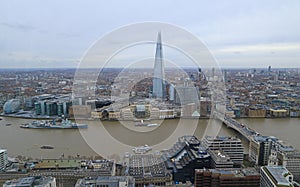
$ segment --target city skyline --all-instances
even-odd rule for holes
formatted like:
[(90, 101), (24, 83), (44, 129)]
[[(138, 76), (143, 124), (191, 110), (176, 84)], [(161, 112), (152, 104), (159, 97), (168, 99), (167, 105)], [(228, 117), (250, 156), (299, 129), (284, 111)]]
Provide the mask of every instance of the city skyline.
[[(242, 70), (224, 70), (224, 79), (206, 77), (203, 69), (187, 69), (185, 73), (180, 70), (174, 71), (166, 70), (166, 78), (171, 72), (174, 86), (169, 92), (166, 100), (150, 98), (153, 68), (142, 70), (139, 78), (135, 77), (133, 72), (114, 69), (107, 69), (98, 77), (96, 85), (85, 79), (77, 86), (83, 91), (92, 91), (97, 94), (91, 97), (91, 92), (86, 92), (82, 95), (71, 96), (74, 77), (74, 70), (69, 69), (0, 71), (2, 92), (0, 99), (2, 110), (0, 123), (1, 135), (0, 166), (2, 170), (0, 183), (10, 184), (25, 181), (32, 181), (36, 178), (20, 178), (25, 175), (50, 176), (57, 180), (58, 185), (73, 186), (84, 178), (83, 182), (99, 183), (104, 181), (94, 175), (112, 176), (112, 180), (116, 179), (129, 180), (128, 176), (135, 181), (135, 186), (152, 183), (159, 186), (174, 186), (179, 183), (198, 186), (209, 186), (210, 176), (221, 169), (230, 173), (230, 183), (253, 186), (259, 186), (264, 178), (258, 172), (259, 166), (266, 166), (276, 173), (281, 167), (290, 174), (291, 179), (288, 183), (297, 186), (300, 179), (299, 124), (300, 109), (299, 70), (273, 70), (271, 66), (266, 70), (258, 71), (254, 69)], [(226, 89), (225, 111), (220, 111), (222, 105), (217, 98), (211, 96), (211, 90), (206, 87), (210, 84), (225, 83)], [(159, 36), (156, 54), (158, 62), (162, 59), (161, 41)], [(118, 96), (122, 93), (129, 94), (128, 102), (114, 102), (123, 100), (110, 96)], [(97, 74), (97, 69), (82, 71), (83, 75)], [(191, 88), (198, 88), (199, 96), (190, 93)], [(223, 181), (222, 176), (216, 180)], [(135, 83), (136, 79), (143, 80)], [(200, 107), (195, 106), (199, 101)], [(152, 66), (155, 59), (151, 59)], [(288, 181), (282, 177), (281, 181)], [(209, 183), (202, 183), (203, 179)], [(18, 159), (16, 164), (13, 158)]]
[(53, 187), (120, 186), (136, 187), (143, 186), (249, 186), (253, 187), (280, 186), (300, 187), (300, 143), (299, 139), (300, 125), (300, 0), (209, 1), (140, 1), (136, 0), (120, 1), (72, 0), (58, 1), (5, 1), (0, 1), (0, 145), (0, 186), (49, 186)]
[[(232, 3), (195, 1), (189, 3), (179, 2), (171, 3), (167, 1), (161, 2), (158, 8), (155, 2), (148, 3), (135, 1), (130, 1), (125, 4), (114, 1), (110, 2), (82, 1), (75, 4), (67, 1), (63, 2), (45, 2), (41, 4), (35, 1), (17, 2), (7, 2), (1, 2), (0, 15), (1, 19), (0, 26), (2, 33), (0, 37), (0, 63), (2, 68), (76, 68), (86, 50), (97, 40), (111, 31), (126, 25), (134, 23), (152, 21), (163, 22), (176, 25), (185, 29), (192, 33), (205, 43), (222, 68), (261, 68), (270, 65), (275, 68), (282, 67), (294, 68), (299, 66), (299, 51), (300, 47), (299, 26), (300, 17), (298, 12), (300, 5), (299, 1), (281, 1), (247, 2), (232, 1)], [(112, 13), (119, 19), (107, 18)], [(122, 9), (125, 5), (129, 9)], [(71, 10), (67, 14), (65, 10)]]

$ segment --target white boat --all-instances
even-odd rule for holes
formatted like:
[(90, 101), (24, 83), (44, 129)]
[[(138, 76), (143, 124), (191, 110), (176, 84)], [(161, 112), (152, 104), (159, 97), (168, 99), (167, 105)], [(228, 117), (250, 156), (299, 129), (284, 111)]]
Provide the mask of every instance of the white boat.
[(144, 123), (144, 122), (142, 119), (140, 123), (136, 123), (135, 126), (140, 126), (153, 127), (158, 126), (158, 124), (154, 123)]
[(152, 124), (147, 124), (147, 127), (155, 127), (159, 125), (155, 123), (154, 123)]

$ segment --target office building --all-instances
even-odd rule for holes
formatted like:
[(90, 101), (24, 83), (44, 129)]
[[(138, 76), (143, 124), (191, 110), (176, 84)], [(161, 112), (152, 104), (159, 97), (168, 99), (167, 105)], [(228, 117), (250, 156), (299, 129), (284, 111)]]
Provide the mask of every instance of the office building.
[(75, 187), (134, 187), (135, 185), (135, 181), (133, 177), (127, 176), (99, 176), (97, 177), (86, 177), (82, 179), (79, 179), (76, 184)]
[(159, 116), (160, 119), (168, 119), (173, 118), (177, 115), (176, 114), (174, 109), (166, 109), (164, 110), (160, 110), (159, 113), (160, 113)]
[(263, 166), (268, 164), (268, 160), (271, 153), (271, 150), (273, 143), (276, 139), (275, 137), (263, 136), (257, 135), (259, 136), (255, 136), (250, 140), (249, 149), (249, 160), (253, 162), (258, 165)]
[(6, 149), (0, 149), (0, 171), (5, 171), (6, 167), (7, 163), (8, 165), (8, 161), (7, 150)]
[(56, 179), (53, 177), (47, 177), (38, 176), (34, 177), (27, 177), (13, 180), (7, 181), (3, 185), (3, 187), (56, 187)]
[(198, 107), (199, 105), (199, 94), (196, 88), (197, 87), (189, 86), (176, 86), (175, 89), (175, 103), (178, 104), (185, 105), (191, 103), (195, 103)]
[(293, 174), (294, 178), (295, 181), (300, 182), (300, 152), (294, 151), (292, 152), (280, 153), (279, 151), (278, 155), (279, 165), (282, 165), (284, 167)]
[(202, 140), (203, 146), (204, 146), (210, 150), (214, 151), (217, 150), (221, 150), (228, 155), (235, 166), (241, 166), (241, 165), (243, 161), (243, 146), (241, 140), (235, 137), (216, 136), (215, 138), (210, 136), (204, 136), (206, 137)]
[(48, 116), (52, 116), (57, 115), (57, 106), (56, 102), (52, 101), (48, 101), (47, 103), (46, 101), (46, 115)]
[(159, 119), (160, 117), (160, 112), (159, 108), (152, 108), (150, 112), (150, 119)]
[(158, 35), (156, 47), (156, 51), (155, 58), (154, 66), (153, 85), (153, 92), (152, 94), (154, 98), (156, 98), (165, 99), (166, 95), (166, 87), (164, 79), (164, 66), (162, 50), (161, 34), (159, 31)]
[(172, 84), (170, 84), (169, 89), (169, 99), (172, 103), (174, 101), (175, 97), (175, 86)]
[(205, 168), (211, 168), (211, 157), (207, 151), (207, 149), (201, 146), (200, 142), (196, 137), (192, 136), (183, 136), (178, 139), (178, 142), (175, 143), (171, 149), (163, 151), (163, 155), (162, 156), (164, 159), (168, 170), (172, 171), (174, 183), (179, 183), (194, 182), (194, 176), (195, 169), (200, 168), (198, 169)]
[(252, 106), (253, 107), (249, 107), (247, 110), (247, 113), (248, 117), (252, 117), (256, 118), (260, 117), (262, 118), (266, 117), (266, 109), (262, 107), (258, 107)]
[(260, 184), (261, 187), (293, 187), (293, 176), (285, 167), (279, 166), (263, 166), (262, 168), (261, 166), (260, 175), (261, 175)]
[(233, 168), (233, 163), (229, 156), (223, 151), (221, 150), (211, 150), (207, 152), (210, 154), (210, 155), (212, 159), (211, 162), (211, 168), (215, 169), (232, 168)]
[(259, 187), (260, 185), (260, 176), (258, 172), (253, 168), (249, 168), (237, 169), (232, 168), (230, 169), (196, 169), (195, 172), (195, 181), (194, 186), (197, 187), (234, 187)]
[(133, 113), (130, 108), (125, 108), (121, 109), (121, 118), (124, 120), (133, 120), (134, 116)]
[(149, 115), (146, 115), (146, 109), (145, 105), (136, 105), (135, 110), (135, 117), (140, 118), (144, 118)]
[(125, 175), (128, 176), (132, 176), (135, 180), (135, 181), (136, 186), (147, 186), (151, 184), (157, 186), (166, 186), (172, 183), (172, 177), (171, 173), (166, 170), (166, 167), (164, 162), (161, 157), (162, 156), (150, 154), (148, 155), (144, 155), (140, 154), (142, 155), (129, 155), (131, 156), (125, 158), (124, 162), (125, 162), (127, 167), (126, 168)]

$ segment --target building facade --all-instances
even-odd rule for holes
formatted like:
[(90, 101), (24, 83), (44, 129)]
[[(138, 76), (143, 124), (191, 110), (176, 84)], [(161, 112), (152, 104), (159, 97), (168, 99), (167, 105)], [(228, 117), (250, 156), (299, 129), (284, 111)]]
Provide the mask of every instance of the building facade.
[(177, 183), (181, 183), (192, 182), (193, 184), (195, 175), (194, 176), (195, 169), (200, 168), (198, 169), (205, 168), (211, 168), (211, 157), (206, 148), (201, 146), (200, 142), (196, 137), (192, 136), (183, 136), (178, 139), (178, 142), (175, 143), (171, 149), (163, 151), (163, 155), (162, 156), (164, 159), (168, 170), (172, 171), (173, 176), (173, 180)]
[(197, 187), (234, 187), (259, 187), (260, 185), (260, 176), (258, 172), (253, 168), (236, 169), (230, 168), (232, 169), (196, 169), (195, 172), (195, 181), (194, 186)]
[(171, 173), (166, 170), (166, 167), (164, 162), (160, 156), (151, 154), (147, 155), (145, 155), (139, 154), (141, 155), (131, 155), (125, 158), (126, 168), (125, 175), (128, 176), (132, 176), (135, 180), (135, 185), (138, 186), (147, 186), (153, 184), (151, 185), (160, 186), (166, 186), (171, 184), (172, 182), (172, 177)]
[(235, 165), (240, 167), (243, 161), (243, 146), (241, 140), (235, 137), (227, 137), (219, 136), (215, 137), (215, 138), (210, 136), (206, 136), (203, 140), (202, 142), (204, 146), (210, 150), (214, 151), (221, 150), (225, 152), (230, 158), (234, 164)]
[(233, 168), (233, 163), (229, 156), (223, 151), (221, 150), (211, 150), (207, 152), (211, 155), (212, 160), (211, 163), (211, 168), (216, 169), (229, 168)]
[(258, 135), (260, 136), (255, 136), (250, 140), (249, 149), (249, 160), (256, 164), (261, 166), (268, 165), (268, 160), (271, 153), (271, 149), (274, 141), (275, 141), (275, 137), (263, 136), (262, 136)]

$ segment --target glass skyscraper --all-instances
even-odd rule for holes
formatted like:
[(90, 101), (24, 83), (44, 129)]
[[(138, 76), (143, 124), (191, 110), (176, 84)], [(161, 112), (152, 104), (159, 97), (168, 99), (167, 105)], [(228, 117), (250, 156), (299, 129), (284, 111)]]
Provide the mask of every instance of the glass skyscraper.
[(164, 67), (162, 51), (161, 33), (159, 31), (158, 35), (156, 47), (156, 51), (155, 58), (154, 66), (153, 85), (153, 96), (154, 98), (158, 98), (165, 99), (166, 95), (166, 91), (164, 79)]

